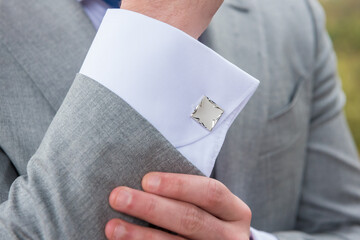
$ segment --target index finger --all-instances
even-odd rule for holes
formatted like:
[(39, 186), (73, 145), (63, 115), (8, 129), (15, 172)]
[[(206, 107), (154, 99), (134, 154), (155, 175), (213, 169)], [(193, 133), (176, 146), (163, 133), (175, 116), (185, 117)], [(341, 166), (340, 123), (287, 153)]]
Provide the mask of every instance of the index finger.
[(145, 175), (142, 181), (143, 189), (147, 192), (193, 204), (199, 207), (217, 217), (226, 221), (237, 221), (250, 216), (251, 218), (251, 212), (248, 206), (231, 192), (226, 186), (217, 180), (201, 176), (188, 175), (182, 174), (166, 173), (155, 172)]

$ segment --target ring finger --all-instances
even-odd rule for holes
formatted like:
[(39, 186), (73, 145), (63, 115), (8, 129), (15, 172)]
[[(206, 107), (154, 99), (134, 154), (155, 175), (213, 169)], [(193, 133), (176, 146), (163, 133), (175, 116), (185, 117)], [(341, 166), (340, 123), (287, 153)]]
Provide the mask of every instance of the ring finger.
[(213, 216), (201, 209), (191, 204), (182, 202), (175, 200), (166, 198), (149, 193), (144, 192), (124, 187), (121, 187), (114, 189), (110, 196), (110, 205), (116, 210), (124, 213), (144, 220), (150, 223), (192, 239), (221, 239), (221, 235), (225, 232), (228, 224)]
[(185, 240), (183, 237), (177, 236), (158, 230), (150, 228), (138, 226), (138, 225), (131, 224), (119, 219), (111, 219), (107, 224), (105, 228), (105, 232), (106, 236), (109, 240), (123, 240), (121, 239), (134, 240), (153, 239), (160, 240)]

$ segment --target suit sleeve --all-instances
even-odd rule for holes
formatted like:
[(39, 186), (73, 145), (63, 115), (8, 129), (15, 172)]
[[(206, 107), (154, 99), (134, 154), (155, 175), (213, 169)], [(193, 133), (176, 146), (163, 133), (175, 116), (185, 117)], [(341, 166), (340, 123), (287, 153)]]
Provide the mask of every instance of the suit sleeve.
[(104, 228), (107, 221), (115, 216), (145, 226), (145, 222), (112, 211), (108, 203), (108, 195), (113, 188), (120, 185), (124, 185), (134, 188), (141, 189), (141, 177), (151, 171), (159, 171), (195, 174), (202, 174), (192, 165), (150, 124), (120, 98), (101, 85), (89, 78), (78, 74), (68, 94), (50, 126), (39, 148), (29, 162), (27, 168), (27, 175), (20, 176), (15, 180), (10, 189), (8, 200), (0, 205), (0, 239), (105, 239)]
[(311, 124), (309, 131), (309, 136), (307, 150), (306, 169), (303, 182), (302, 197), (299, 204), (298, 217), (296, 231), (275, 233), (280, 240), (321, 240), (360, 239), (360, 161), (342, 110), (345, 102), (345, 97), (342, 91), (336, 68), (336, 57), (329, 37), (325, 28), (325, 19), (323, 11), (319, 3), (311, 0), (309, 6), (312, 11), (316, 32), (316, 62), (314, 67)]

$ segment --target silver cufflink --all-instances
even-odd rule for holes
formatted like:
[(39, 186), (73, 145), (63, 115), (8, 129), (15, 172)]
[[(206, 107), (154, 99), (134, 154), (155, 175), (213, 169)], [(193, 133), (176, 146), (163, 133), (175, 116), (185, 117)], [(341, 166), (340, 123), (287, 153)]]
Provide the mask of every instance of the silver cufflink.
[(204, 96), (201, 101), (192, 114), (191, 117), (200, 124), (208, 130), (210, 131), (214, 128), (218, 121), (220, 119), (224, 112), (224, 110), (220, 108), (217, 104), (208, 98), (208, 97)]

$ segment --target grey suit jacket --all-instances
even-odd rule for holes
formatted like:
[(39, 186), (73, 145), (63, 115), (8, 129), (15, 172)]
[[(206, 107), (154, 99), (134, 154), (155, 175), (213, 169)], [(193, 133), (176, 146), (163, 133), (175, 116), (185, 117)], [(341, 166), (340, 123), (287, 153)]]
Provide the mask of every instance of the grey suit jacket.
[[(76, 75), (94, 36), (95, 30), (77, 2), (72, 0), (53, 1), (37, 0), (0, 0), (0, 201), (0, 239), (105, 239), (103, 230), (107, 220), (116, 217), (145, 225), (142, 221), (112, 211), (108, 204), (108, 195), (115, 186), (123, 185), (140, 189), (141, 179), (146, 172), (159, 171), (200, 174), (160, 133), (120, 98), (93, 80), (81, 75)], [(344, 97), (337, 77), (335, 56), (324, 26), (324, 14), (316, 0), (274, 0), (263, 2), (256, 0), (226, 0), (201, 40), (229, 60), (259, 79), (262, 83), (253, 98), (231, 127), (216, 163), (213, 175), (250, 206), (253, 212), (253, 227), (276, 234), (279, 239), (303, 240), (360, 239), (360, 163), (342, 112)]]

